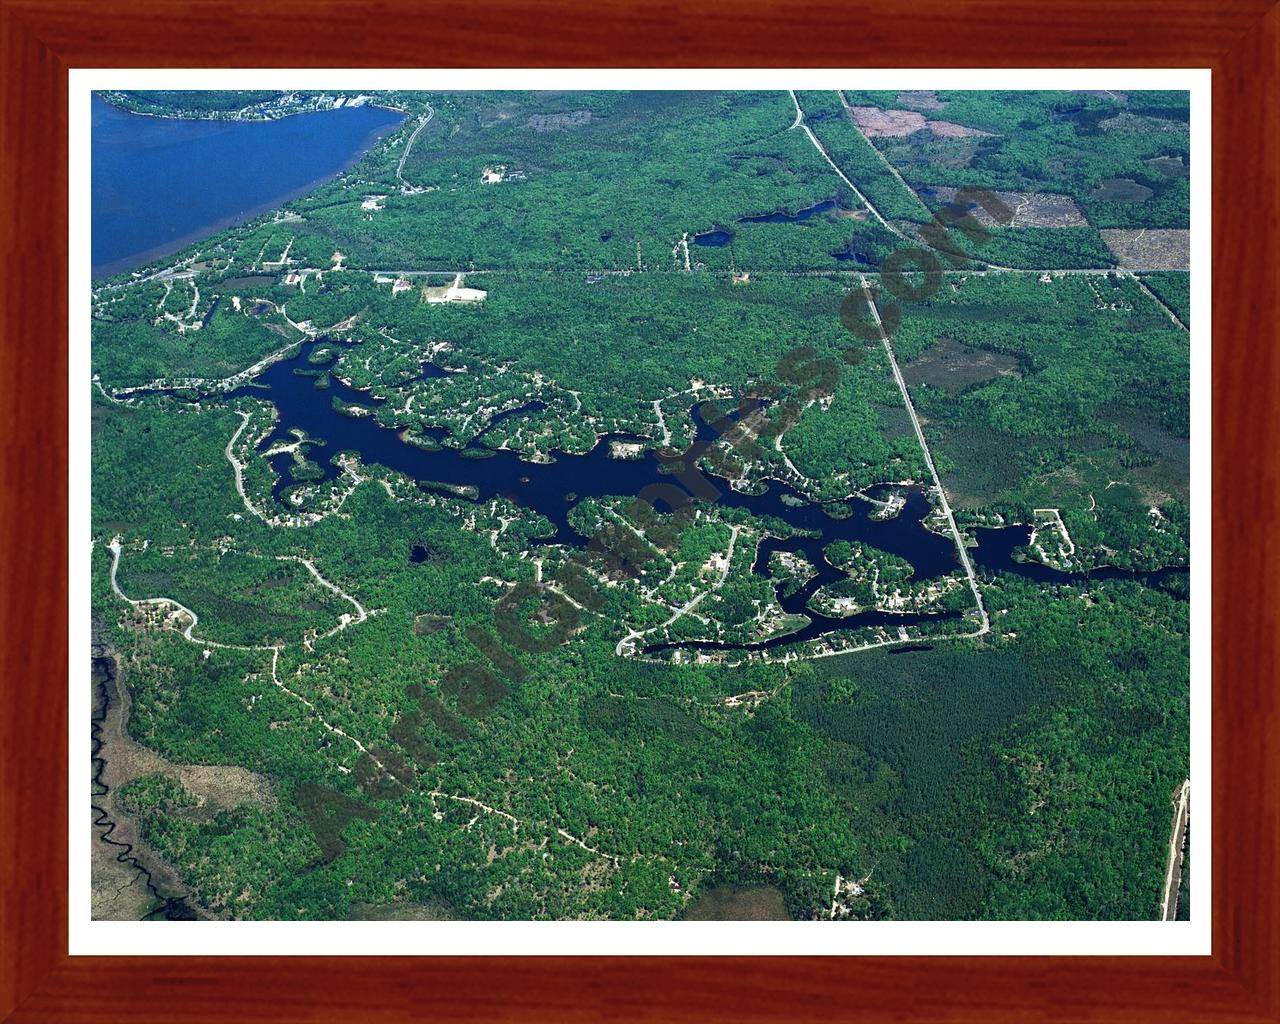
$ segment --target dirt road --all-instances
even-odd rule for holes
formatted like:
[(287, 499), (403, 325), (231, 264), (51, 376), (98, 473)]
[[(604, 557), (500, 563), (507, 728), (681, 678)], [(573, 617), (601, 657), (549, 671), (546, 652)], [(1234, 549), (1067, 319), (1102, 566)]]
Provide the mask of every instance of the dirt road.
[(1190, 780), (1186, 780), (1181, 786), (1175, 799), (1175, 809), (1169, 844), (1165, 883), (1161, 902), (1160, 919), (1164, 921), (1176, 920), (1178, 895), (1185, 856), (1186, 831), (1189, 824), (1190, 808)]

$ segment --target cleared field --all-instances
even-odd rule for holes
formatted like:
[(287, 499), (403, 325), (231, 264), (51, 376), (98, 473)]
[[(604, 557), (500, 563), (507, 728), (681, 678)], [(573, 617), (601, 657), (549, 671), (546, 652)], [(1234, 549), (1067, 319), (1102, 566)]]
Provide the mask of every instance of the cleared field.
[(903, 136), (926, 130), (937, 136), (945, 138), (957, 138), (992, 135), (991, 133), (941, 120), (929, 120), (917, 112), (904, 110), (884, 110), (874, 107), (856, 106), (851, 108), (851, 116), (860, 129), (869, 137), (894, 137)]
[(781, 891), (771, 887), (718, 886), (707, 890), (691, 905), (685, 915), (686, 920), (720, 921), (735, 920), (790, 920)]
[[(1012, 211), (1013, 217), (1007, 226), (1016, 228), (1035, 227), (1083, 227), (1089, 224), (1070, 196), (1035, 192), (995, 192), (996, 196)], [(942, 204), (951, 204), (957, 191), (954, 187), (935, 186), (928, 190)], [(979, 206), (972, 213), (980, 222), (990, 226), (997, 223), (989, 212)]]
[(1189, 268), (1190, 258), (1190, 231), (1182, 229), (1105, 229), (1099, 232), (1116, 258), (1118, 266), (1127, 269), (1150, 270), (1184, 270)]

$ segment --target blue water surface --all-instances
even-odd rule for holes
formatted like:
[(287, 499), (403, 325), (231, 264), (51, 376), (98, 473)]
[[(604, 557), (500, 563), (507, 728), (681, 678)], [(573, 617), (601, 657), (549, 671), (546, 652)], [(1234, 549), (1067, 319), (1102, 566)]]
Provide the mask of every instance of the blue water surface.
[(95, 95), (92, 101), (92, 265), (95, 278), (134, 269), (218, 231), (251, 218), (305, 192), (347, 168), (402, 120), (400, 112), (367, 106), (300, 114), (272, 121), (203, 121), (139, 116), (113, 106)]

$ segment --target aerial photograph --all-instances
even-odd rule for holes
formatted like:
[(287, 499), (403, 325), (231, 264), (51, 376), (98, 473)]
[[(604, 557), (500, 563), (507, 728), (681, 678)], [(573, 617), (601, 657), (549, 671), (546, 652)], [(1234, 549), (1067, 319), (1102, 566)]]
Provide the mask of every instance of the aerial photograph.
[(91, 676), (91, 916), (106, 921), (1170, 921), (1190, 919), (1191, 100), (1188, 91), (861, 90), (818, 91), (97, 91), (91, 99), (91, 282), (91, 378), (72, 381), (91, 423)]

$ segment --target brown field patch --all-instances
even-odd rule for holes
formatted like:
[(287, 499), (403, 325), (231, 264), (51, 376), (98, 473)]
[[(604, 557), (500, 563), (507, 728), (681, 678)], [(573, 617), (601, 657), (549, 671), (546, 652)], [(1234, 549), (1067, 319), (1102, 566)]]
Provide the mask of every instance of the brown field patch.
[(927, 119), (918, 112), (902, 110), (884, 110), (874, 107), (857, 106), (850, 108), (851, 115), (856, 125), (869, 137), (895, 137), (908, 135), (924, 129), (927, 125)]
[(1190, 252), (1189, 248), (1190, 232), (1184, 229), (1102, 229), (1099, 233), (1116, 258), (1118, 266), (1125, 269), (1144, 270), (1184, 270), (1189, 268)]
[(857, 126), (869, 137), (901, 137), (926, 129), (939, 137), (956, 138), (992, 135), (990, 133), (945, 121), (930, 121), (917, 111), (903, 110), (885, 110), (875, 107), (857, 106), (849, 109)]
[(942, 120), (929, 121), (928, 126), (931, 132), (938, 137), (945, 138), (992, 137), (993, 133)]

